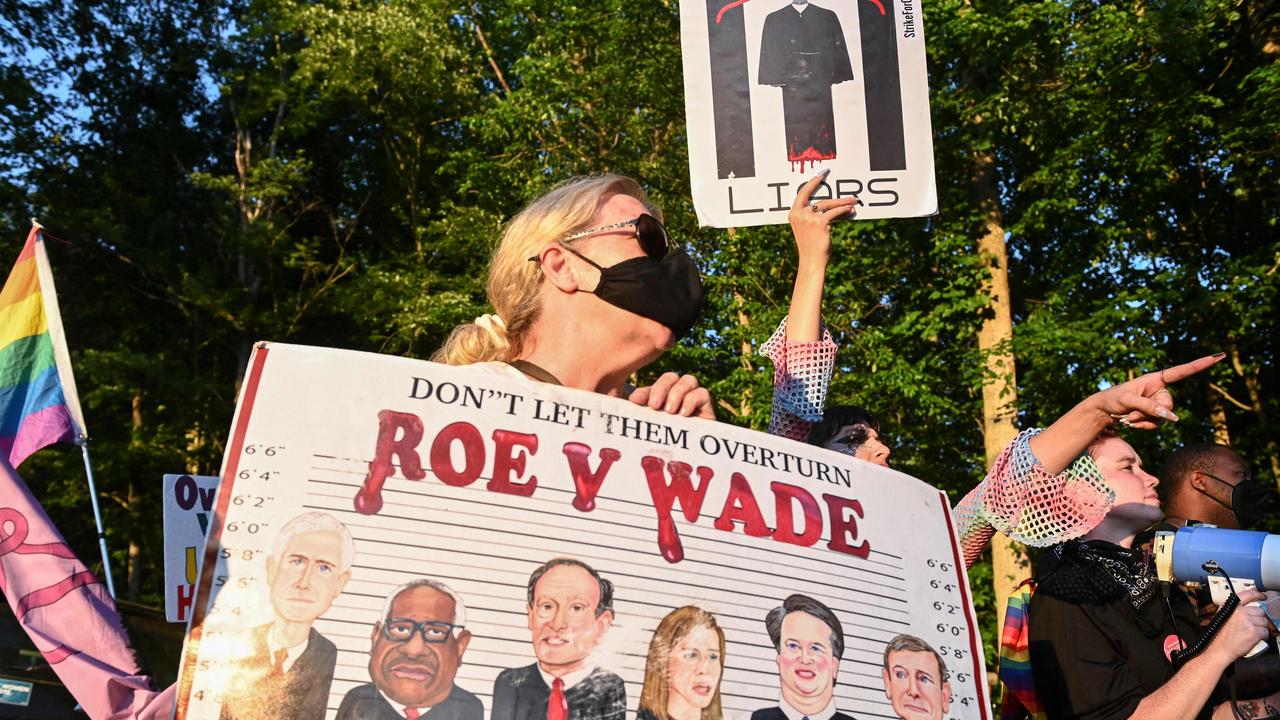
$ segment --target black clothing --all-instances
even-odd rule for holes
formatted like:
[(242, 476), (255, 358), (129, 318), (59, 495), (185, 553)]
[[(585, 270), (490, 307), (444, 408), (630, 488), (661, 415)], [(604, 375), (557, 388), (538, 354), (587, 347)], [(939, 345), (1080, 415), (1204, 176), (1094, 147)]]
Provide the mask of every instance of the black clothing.
[[(1142, 699), (1164, 685), (1176, 672), (1166, 653), (1179, 647), (1173, 624), (1158, 591), (1151, 595), (1144, 580), (1151, 562), (1145, 556), (1102, 541), (1071, 541), (1045, 552), (1036, 566), (1037, 588), (1029, 607), (1029, 633), (1031, 664), (1037, 695), (1050, 720), (1081, 718), (1095, 720), (1129, 718)], [(1183, 592), (1174, 587), (1170, 599), (1179, 629), (1189, 645), (1199, 636), (1196, 614)], [(1129, 576), (1122, 582), (1114, 576), (1119, 568), (1126, 568)], [(1201, 710), (1202, 718), (1211, 715), (1211, 706)]]
[(872, 171), (902, 170), (906, 168), (905, 153), (905, 137), (897, 40), (896, 13), (893, 0), (857, 0), (868, 139), (869, 166)]
[(744, 12), (743, 6), (728, 7), (730, 0), (706, 0), (712, 104), (718, 179), (755, 177), (752, 116)]
[[(490, 720), (546, 720), (550, 689), (535, 664), (529, 666), (501, 671), (495, 682)], [(625, 684), (620, 677), (601, 668), (597, 668), (582, 681), (564, 690), (568, 708), (568, 720), (625, 720), (626, 698)]]
[(640, 706), (637, 711), (636, 720), (658, 720), (657, 715), (647, 708), (648, 707)]
[[(749, 720), (789, 720), (783, 711), (779, 705), (754, 711)], [(852, 717), (837, 710), (830, 720), (856, 720)]]
[[(381, 695), (373, 683), (355, 686), (345, 695), (337, 713), (336, 720), (405, 720), (405, 716), (396, 711), (392, 705)], [(483, 720), (483, 705), (475, 695), (454, 685), (448, 697), (430, 708), (419, 717), (423, 720)]]
[(766, 16), (761, 39), (761, 52), (758, 81), (761, 85), (781, 86), (783, 93), (784, 121), (789, 162), (801, 163), (836, 158), (836, 140), (831, 91), (831, 85), (853, 79), (852, 67), (840, 22), (835, 12), (809, 3), (801, 13), (791, 4)]
[(246, 635), (253, 644), (253, 654), (239, 663), (223, 697), (219, 720), (240, 720), (290, 718), (309, 720), (324, 718), (336, 661), (336, 646), (313, 628), (309, 632), (306, 648), (284, 674), (273, 672), (267, 639), (271, 624), (250, 628)]

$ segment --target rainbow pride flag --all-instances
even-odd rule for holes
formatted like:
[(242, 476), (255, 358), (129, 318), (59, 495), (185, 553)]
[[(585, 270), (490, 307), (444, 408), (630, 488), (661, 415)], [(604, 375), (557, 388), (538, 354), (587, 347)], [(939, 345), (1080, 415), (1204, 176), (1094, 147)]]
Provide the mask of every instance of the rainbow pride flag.
[(83, 442), (87, 437), (61, 322), (53, 279), (39, 224), (33, 224), (33, 228), (0, 294), (0, 450), (16, 468), (30, 455), (44, 446), (61, 441)]

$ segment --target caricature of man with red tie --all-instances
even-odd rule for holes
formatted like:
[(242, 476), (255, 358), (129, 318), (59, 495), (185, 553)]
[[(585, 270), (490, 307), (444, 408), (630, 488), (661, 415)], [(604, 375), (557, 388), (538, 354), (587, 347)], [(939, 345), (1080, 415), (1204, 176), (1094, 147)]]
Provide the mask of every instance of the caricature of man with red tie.
[(533, 571), (528, 583), (528, 623), (537, 662), (528, 666), (505, 670), (499, 674), (495, 682), (490, 720), (623, 720), (627, 706), (624, 682), (620, 677), (595, 665), (590, 655), (609, 630), (613, 619), (612, 584), (583, 562), (568, 558), (555, 558)]

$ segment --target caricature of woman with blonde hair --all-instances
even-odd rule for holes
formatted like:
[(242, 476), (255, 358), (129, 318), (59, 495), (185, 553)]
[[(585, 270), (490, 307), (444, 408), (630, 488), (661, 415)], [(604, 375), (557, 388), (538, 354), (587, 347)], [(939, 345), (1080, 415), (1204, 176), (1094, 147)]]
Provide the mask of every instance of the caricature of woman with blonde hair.
[(722, 720), (720, 697), (720, 682), (722, 677), (725, 645), (724, 634), (711, 613), (694, 606), (684, 606), (670, 612), (660, 622), (651, 640), (646, 664), (644, 684), (636, 720)]

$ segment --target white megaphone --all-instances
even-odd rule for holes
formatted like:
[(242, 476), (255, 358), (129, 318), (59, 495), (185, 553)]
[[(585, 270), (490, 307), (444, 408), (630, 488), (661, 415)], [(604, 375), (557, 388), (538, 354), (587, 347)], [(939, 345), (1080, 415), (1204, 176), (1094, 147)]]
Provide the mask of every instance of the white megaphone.
[[(1162, 531), (1155, 533), (1154, 552), (1158, 579), (1163, 582), (1174, 581), (1195, 586), (1208, 585), (1214, 603), (1221, 605), (1231, 593), (1255, 588), (1261, 591), (1280, 590), (1280, 536), (1259, 531), (1220, 529), (1206, 524), (1180, 528), (1176, 532)], [(1261, 642), (1247, 656), (1261, 652), (1267, 643)]]

